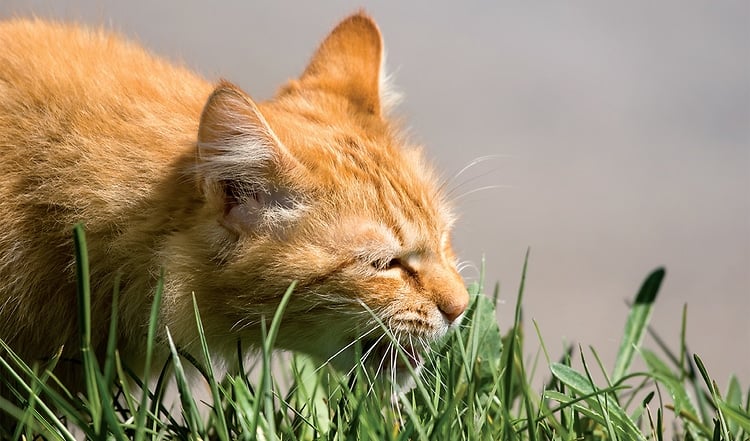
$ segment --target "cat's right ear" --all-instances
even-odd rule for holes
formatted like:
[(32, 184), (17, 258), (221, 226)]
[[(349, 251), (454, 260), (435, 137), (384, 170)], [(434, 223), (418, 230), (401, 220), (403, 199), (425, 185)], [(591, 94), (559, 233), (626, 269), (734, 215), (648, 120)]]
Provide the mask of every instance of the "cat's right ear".
[(387, 76), (383, 69), (384, 51), (382, 35), (375, 21), (365, 13), (361, 11), (341, 21), (331, 32), (320, 45), (300, 78), (301, 85), (308, 88), (320, 88), (330, 90), (348, 98), (355, 108), (370, 114), (381, 115), (396, 101), (397, 96), (388, 87)]
[(221, 224), (233, 232), (240, 234), (273, 227), (294, 216), (297, 205), (291, 191), (286, 187), (284, 176), (294, 167), (293, 160), (272, 130), (256, 105), (242, 90), (227, 82), (221, 82), (210, 96), (202, 112), (198, 134), (197, 155), (198, 159), (197, 173), (206, 201), (219, 212)]

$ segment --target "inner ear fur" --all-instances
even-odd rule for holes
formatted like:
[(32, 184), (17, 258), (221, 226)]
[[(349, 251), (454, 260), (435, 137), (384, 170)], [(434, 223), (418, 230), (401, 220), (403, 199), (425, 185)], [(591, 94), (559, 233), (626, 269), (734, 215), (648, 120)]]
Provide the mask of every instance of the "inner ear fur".
[(303, 87), (325, 89), (345, 96), (362, 111), (380, 116), (382, 112), (381, 91), (383, 52), (383, 43), (380, 31), (374, 20), (363, 12), (358, 12), (339, 23), (321, 44), (315, 53), (300, 79)]
[(247, 162), (261, 163), (273, 160), (278, 155), (281, 144), (256, 105), (251, 98), (235, 85), (226, 81), (221, 81), (209, 97), (201, 115), (198, 133), (198, 158), (204, 162), (217, 159), (237, 159)]

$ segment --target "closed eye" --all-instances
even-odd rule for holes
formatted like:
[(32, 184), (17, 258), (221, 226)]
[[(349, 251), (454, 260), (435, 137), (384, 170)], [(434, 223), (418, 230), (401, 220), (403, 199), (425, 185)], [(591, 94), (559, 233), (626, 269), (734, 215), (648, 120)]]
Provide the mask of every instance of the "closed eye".
[(398, 258), (393, 258), (389, 260), (378, 260), (371, 262), (371, 266), (375, 269), (379, 271), (388, 271), (393, 269), (404, 268), (402, 261)]
[(386, 272), (394, 270), (398, 270), (403, 274), (413, 278), (417, 277), (418, 272), (411, 266), (407, 262), (400, 258), (393, 258), (386, 261), (384, 260), (371, 262), (371, 266), (377, 271), (382, 272)]

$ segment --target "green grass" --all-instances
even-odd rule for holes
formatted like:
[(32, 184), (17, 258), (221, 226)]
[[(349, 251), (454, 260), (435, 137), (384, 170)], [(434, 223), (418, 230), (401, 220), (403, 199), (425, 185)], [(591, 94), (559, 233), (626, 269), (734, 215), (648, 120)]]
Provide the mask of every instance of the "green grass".
[[(524, 278), (518, 291), (514, 326), (502, 336), (495, 317), (496, 289), (492, 298), (481, 293), (480, 283), (470, 286), (471, 302), (461, 329), (433, 347), (414, 389), (402, 390), (387, 381), (370, 381), (373, 373), (361, 365), (348, 377), (298, 354), (292, 357), (291, 370), (272, 370), (274, 340), (284, 320), (284, 307), (294, 290), (290, 287), (274, 317), (264, 324), (265, 340), (260, 354), (257, 379), (250, 381), (245, 374), (215, 378), (196, 304), (194, 308), (203, 353), (186, 355), (169, 340), (172, 356), (159, 377), (143, 380), (121, 363), (114, 339), (117, 310), (112, 310), (110, 337), (103, 365), (94, 357), (89, 344), (91, 324), (88, 268), (83, 231), (76, 228), (79, 283), (80, 329), (86, 392), (76, 397), (61, 388), (52, 371), (57, 359), (44, 366), (29, 366), (0, 341), (0, 380), (16, 394), (13, 400), (0, 398), (0, 408), (18, 421), (15, 428), (0, 428), (0, 439), (33, 439), (37, 433), (46, 439), (71, 440), (84, 435), (90, 439), (319, 440), (662, 440), (666, 426), (672, 428), (679, 440), (750, 440), (750, 394), (732, 377), (725, 391), (719, 388), (698, 356), (689, 356), (685, 339), (686, 312), (682, 312), (682, 336), (674, 353), (661, 344), (658, 352), (641, 346), (664, 273), (660, 268), (647, 277), (627, 316), (616, 362), (610, 370), (602, 364), (595, 350), (570, 349), (561, 360), (551, 361), (545, 344), (536, 330), (543, 354), (527, 366), (520, 311)], [(213, 404), (205, 410), (188, 385), (186, 369), (190, 364), (204, 376)], [(177, 384), (182, 415), (169, 415), (163, 393), (170, 378)], [(156, 288), (145, 367), (150, 368), (162, 286)], [(534, 376), (548, 379), (544, 386), (535, 386)], [(646, 369), (634, 369), (636, 359), (641, 359)], [(247, 372), (241, 361), (236, 372)], [(144, 382), (151, 392), (141, 393)]]

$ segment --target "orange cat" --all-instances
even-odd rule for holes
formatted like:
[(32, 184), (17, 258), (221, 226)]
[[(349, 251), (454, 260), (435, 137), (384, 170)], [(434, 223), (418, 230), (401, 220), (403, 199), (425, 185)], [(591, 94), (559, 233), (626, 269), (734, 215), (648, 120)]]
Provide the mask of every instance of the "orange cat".
[[(168, 328), (177, 345), (197, 355), (192, 296), (197, 299), (210, 346), (220, 358), (234, 354), (238, 338), (247, 346), (259, 343), (261, 317), (270, 318), (289, 284), (298, 282), (282, 323), (277, 346), (327, 359), (358, 338), (382, 358), (386, 339), (368, 310), (374, 311), (413, 356), (416, 344), (442, 337), (466, 309), (468, 298), (450, 247), (451, 214), (438, 182), (416, 147), (409, 144), (386, 116), (381, 34), (372, 19), (360, 12), (342, 21), (321, 45), (300, 78), (287, 83), (271, 101), (257, 103), (228, 81), (213, 84), (108, 32), (36, 20), (13, 20), (0, 25), (0, 337), (29, 361), (46, 360), (64, 346), (63, 358), (76, 360), (78, 347), (75, 266), (71, 228), (77, 221), (85, 222), (91, 266), (94, 347), (101, 351), (106, 338), (115, 276), (122, 273), (119, 304), (119, 346), (127, 362), (136, 364), (143, 350), (154, 286), (163, 269), (165, 288), (159, 317), (162, 342)], [(79, 365), (61, 361), (62, 373), (74, 379)], [(351, 347), (333, 361), (353, 362)]]

